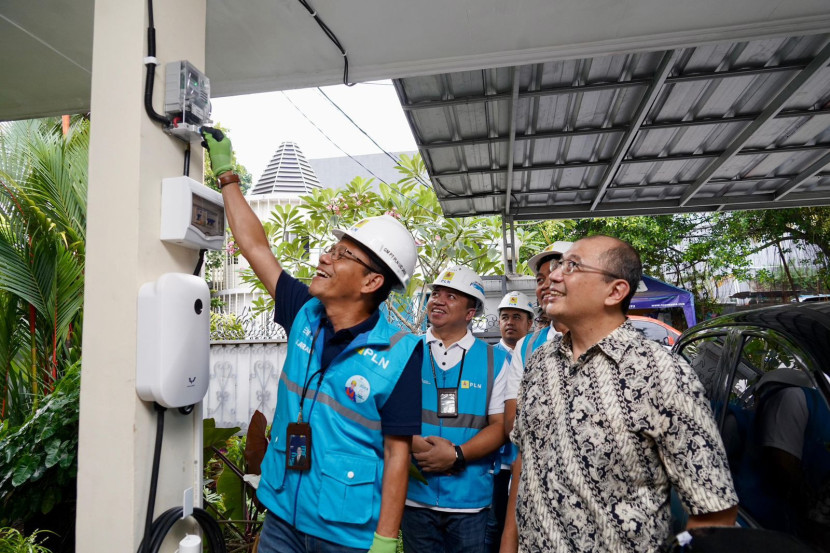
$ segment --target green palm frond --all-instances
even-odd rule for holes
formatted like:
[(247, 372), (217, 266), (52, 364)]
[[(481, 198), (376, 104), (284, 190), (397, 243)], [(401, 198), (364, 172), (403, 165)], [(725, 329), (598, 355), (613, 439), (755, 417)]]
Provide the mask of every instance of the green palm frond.
[[(56, 119), (12, 122), (0, 125), (0, 296), (3, 312), (0, 316), (0, 378), (8, 408), (5, 417), (18, 418), (37, 406), (42, 394), (49, 392), (67, 367), (78, 361), (83, 301), (88, 145), (88, 121), (77, 117), (64, 136)], [(11, 315), (6, 306), (14, 307)]]

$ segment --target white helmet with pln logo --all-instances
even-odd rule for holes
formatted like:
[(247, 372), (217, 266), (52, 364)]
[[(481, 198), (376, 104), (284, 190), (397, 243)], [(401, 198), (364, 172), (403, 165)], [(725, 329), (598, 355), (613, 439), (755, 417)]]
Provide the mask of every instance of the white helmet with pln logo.
[(480, 315), (483, 311), (485, 298), (483, 281), (475, 272), (468, 268), (463, 266), (450, 266), (442, 271), (431, 285), (431, 287), (440, 286), (456, 290), (474, 298), (476, 301), (476, 315)]
[(514, 291), (505, 295), (498, 306), (499, 313), (503, 308), (508, 308), (520, 310), (527, 312), (534, 316), (535, 312), (534, 308), (532, 304), (524, 293), (516, 291)]
[(535, 274), (539, 271), (539, 267), (542, 261), (548, 260), (551, 258), (560, 258), (570, 249), (574, 242), (564, 241), (555, 241), (543, 250), (532, 257), (528, 260), (527, 265)]
[(414, 239), (404, 225), (394, 218), (388, 215), (382, 215), (361, 220), (345, 230), (337, 229), (331, 231), (339, 241), (345, 236), (356, 242), (376, 256), (394, 275), (398, 282), (394, 288), (403, 291), (414, 272), (417, 260), (417, 250)]

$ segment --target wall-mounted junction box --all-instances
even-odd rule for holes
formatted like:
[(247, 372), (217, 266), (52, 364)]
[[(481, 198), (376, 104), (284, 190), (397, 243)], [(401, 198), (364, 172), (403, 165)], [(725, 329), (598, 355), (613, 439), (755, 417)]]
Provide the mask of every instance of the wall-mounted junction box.
[(181, 176), (163, 179), (162, 186), (161, 229), (160, 236), (161, 240), (193, 249), (222, 249), (224, 245), (225, 218), (224, 203), (221, 194), (188, 177)]

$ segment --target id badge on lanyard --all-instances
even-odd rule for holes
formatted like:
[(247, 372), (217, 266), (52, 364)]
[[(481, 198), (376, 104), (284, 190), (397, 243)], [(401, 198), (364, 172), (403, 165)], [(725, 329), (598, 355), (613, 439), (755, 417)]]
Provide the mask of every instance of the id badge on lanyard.
[(459, 414), (459, 407), (458, 403), (459, 397), (459, 388), (463, 371), (466, 349), (462, 354), (458, 379), (456, 387), (438, 387), (434, 361), (430, 345), (429, 349), (430, 361), (437, 393), (437, 416), (440, 418), (456, 418)]
[[(325, 371), (322, 367), (308, 378), (301, 393), (299, 414), (298, 412), (297, 422), (287, 424), (286, 435), (286, 469), (303, 471), (311, 469), (312, 455), (312, 434), (311, 425), (303, 420), (303, 407), (305, 396), (311, 382), (315, 376), (319, 375), (317, 386), (312, 403), (312, 411)], [(318, 336), (322, 327), (322, 323), (314, 335), (309, 353), (309, 359), (306, 371), (308, 373)]]
[(439, 418), (454, 418), (458, 416), (458, 388), (437, 388), (438, 400), (438, 408), (437, 412)]
[(311, 427), (308, 423), (297, 422), (288, 424), (286, 435), (287, 450), (286, 451), (286, 468), (292, 470), (309, 470), (311, 466), (312, 440)]

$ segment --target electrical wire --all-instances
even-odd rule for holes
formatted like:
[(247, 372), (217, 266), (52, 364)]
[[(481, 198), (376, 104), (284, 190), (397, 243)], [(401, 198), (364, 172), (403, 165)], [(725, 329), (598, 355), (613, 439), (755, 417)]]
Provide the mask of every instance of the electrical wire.
[(167, 127), (171, 125), (171, 121), (166, 117), (157, 113), (152, 104), (152, 98), (154, 85), (155, 69), (157, 62), (155, 58), (156, 47), (153, 8), (153, 4), (152, 0), (148, 0), (148, 14), (147, 45), (148, 56), (145, 60), (146, 71), (144, 100), (145, 110), (150, 118), (154, 121), (160, 123), (163, 127)]
[(199, 254), (199, 258), (196, 266), (193, 273), (194, 276), (200, 276), (203, 263), (204, 263), (205, 255), (208, 249), (200, 249)]
[(313, 121), (310, 117), (301, 110), (290, 98), (283, 90), (282, 94), (295, 109), (316, 129), (333, 145), (340, 151), (360, 166), (370, 174), (406, 200), (437, 217), (440, 215), (430, 209), (422, 205), (404, 194), (398, 189), (373, 172), (354, 157), (343, 149), (317, 125)]
[(336, 35), (331, 30), (323, 21), (316, 11), (310, 5), (306, 0), (298, 0), (301, 5), (306, 8), (308, 12), (314, 19), (329, 39), (333, 42), (340, 52), (344, 60), (344, 64), (343, 83), (347, 86), (354, 86), (355, 83), (350, 83), (348, 75), (349, 69), (348, 58), (346, 50), (344, 49)]
[[(155, 402), (154, 407), (157, 414), (157, 426), (147, 511), (145, 519), (145, 525), (144, 536), (139, 546), (138, 553), (155, 553), (159, 551), (166, 536), (176, 523), (183, 518), (184, 511), (182, 507), (174, 507), (167, 510), (153, 522), (152, 516), (154, 511), (158, 482), (159, 470), (164, 428), (164, 414), (167, 409)], [(194, 507), (192, 516), (202, 528), (207, 539), (212, 553), (223, 553), (227, 551), (221, 529), (215, 519), (205, 510)]]
[(388, 157), (393, 160), (396, 164), (400, 164), (400, 159), (387, 151), (382, 147), (335, 102), (323, 91), (321, 87), (316, 87), (317, 91), (321, 94), (354, 126)]
[(188, 140), (184, 155), (184, 163), (183, 172), (184, 176), (189, 176), (190, 165), (191, 153), (191, 145)]
[[(400, 165), (400, 159), (395, 156), (386, 150), (378, 143), (358, 124), (335, 102), (319, 87), (316, 89), (350, 122), (379, 149), (388, 157), (393, 160), (396, 164)], [(428, 184), (424, 183), (421, 178), (416, 176), (415, 179), (418, 183), (427, 188), (431, 188)]]

